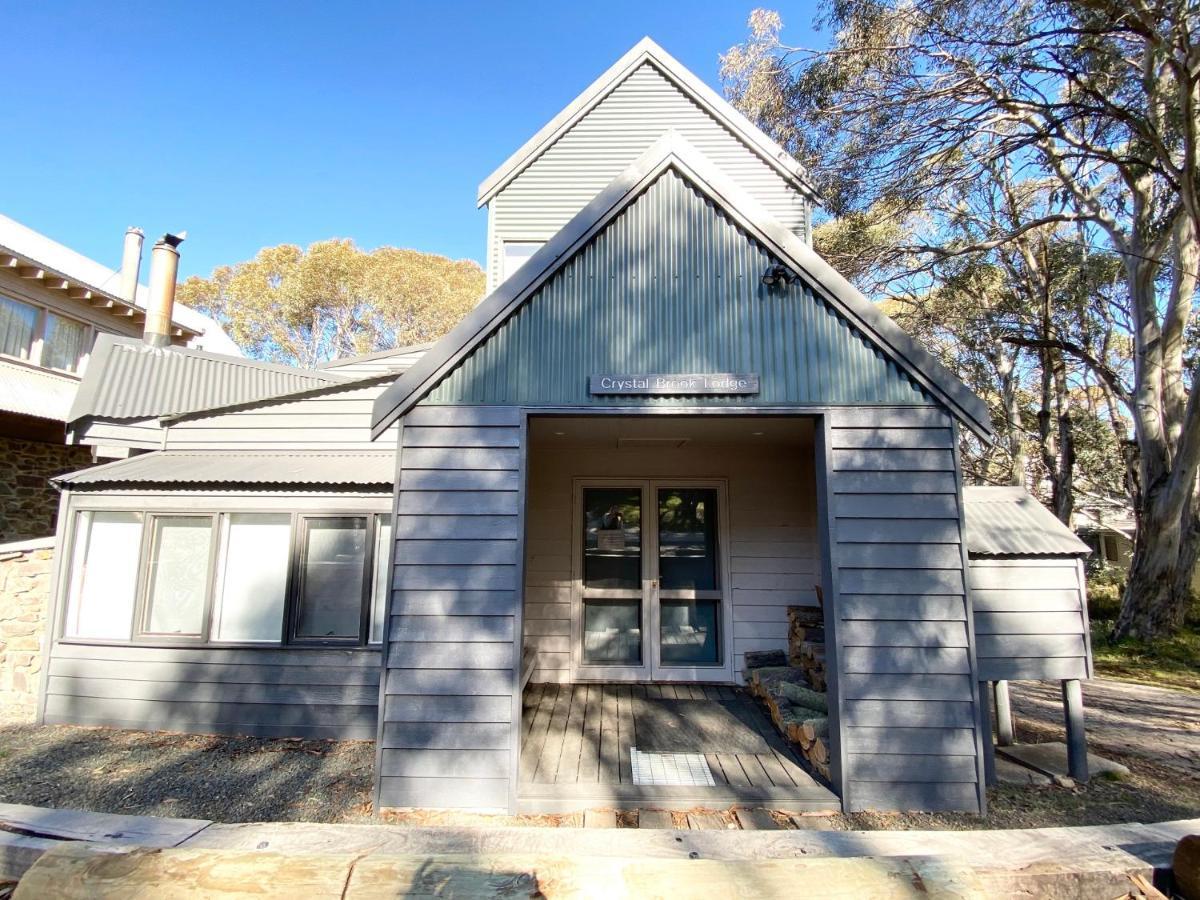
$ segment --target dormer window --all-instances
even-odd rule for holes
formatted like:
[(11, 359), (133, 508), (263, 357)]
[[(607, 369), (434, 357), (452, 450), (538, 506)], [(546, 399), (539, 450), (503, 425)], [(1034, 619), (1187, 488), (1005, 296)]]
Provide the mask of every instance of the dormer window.
[(503, 247), (503, 261), (502, 274), (503, 280), (507, 280), (522, 266), (544, 245), (540, 242), (505, 241)]

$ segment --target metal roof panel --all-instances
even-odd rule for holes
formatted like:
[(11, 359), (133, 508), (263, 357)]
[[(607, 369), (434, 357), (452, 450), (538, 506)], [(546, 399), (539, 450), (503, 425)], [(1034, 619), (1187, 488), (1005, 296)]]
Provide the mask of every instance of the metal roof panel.
[(1027, 491), (1020, 487), (964, 487), (964, 497), (968, 552), (974, 556), (1082, 556), (1090, 554), (1090, 548)]
[(329, 451), (252, 452), (248, 451), (157, 451), (59, 476), (53, 481), (70, 488), (123, 484), (190, 484), (369, 485), (390, 486), (394, 479), (395, 457), (392, 451), (339, 452)]

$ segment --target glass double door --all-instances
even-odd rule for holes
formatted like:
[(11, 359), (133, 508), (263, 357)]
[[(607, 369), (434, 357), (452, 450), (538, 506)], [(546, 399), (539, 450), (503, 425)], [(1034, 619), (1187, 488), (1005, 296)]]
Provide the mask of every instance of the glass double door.
[(580, 680), (728, 680), (731, 674), (725, 586), (723, 485), (712, 482), (623, 480), (580, 484), (578, 495), (573, 651), (575, 677)]

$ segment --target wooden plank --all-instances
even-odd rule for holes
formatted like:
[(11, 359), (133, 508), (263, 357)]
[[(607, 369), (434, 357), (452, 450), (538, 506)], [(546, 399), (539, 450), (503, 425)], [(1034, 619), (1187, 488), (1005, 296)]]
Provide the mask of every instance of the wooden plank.
[(378, 689), (379, 671), (361, 667), (313, 666), (226, 665), (213, 663), (95, 660), (60, 657), (56, 654), (49, 662), (49, 676), (96, 679), (115, 678), (134, 681), (204, 684), (262, 685), (265, 692), (273, 685), (373, 685)]
[(1086, 657), (1085, 637), (1081, 634), (1062, 634), (1060, 635), (977, 635), (977, 654), (982, 657)]
[(521, 413), (519, 408), (508, 406), (488, 406), (418, 405), (406, 413), (403, 419), (406, 440), (410, 429), (433, 427), (442, 429), (466, 427), (486, 426), (490, 427), (505, 426), (513, 427), (520, 424)]
[(509, 696), (478, 696), (387, 695), (385, 712), (387, 722), (509, 722), (511, 715), (511, 700)]
[(390, 611), (395, 615), (428, 616), (459, 616), (514, 615), (516, 610), (516, 591), (468, 590), (393, 590), (391, 598)]
[(722, 830), (726, 829), (726, 823), (724, 818), (720, 813), (702, 812), (689, 812), (687, 815), (688, 827), (692, 830)]
[(636, 746), (635, 720), (633, 715), (631, 686), (627, 685), (622, 685), (617, 688), (618, 722), (618, 762), (621, 783), (632, 783), (631, 747)]
[(464, 491), (452, 492), (407, 490), (402, 481), (399, 502), (399, 511), (402, 516), (453, 516), (476, 515), (485, 516), (508, 515), (516, 517), (518, 509), (518, 491)]
[[(841, 591), (851, 594), (876, 594), (893, 595), (914, 594), (918, 595), (935, 594), (964, 594), (962, 570), (940, 569), (915, 569), (905, 572), (902, 578), (894, 572), (863, 569), (843, 568), (841, 572)], [(837, 565), (836, 549), (834, 559)]]
[(918, 427), (948, 430), (951, 421), (947, 413), (939, 408), (931, 406), (926, 408), (884, 408), (866, 406), (862, 407), (839, 407), (834, 411), (831, 431), (849, 428), (868, 428), (876, 431), (889, 428), (911, 429)]
[(970, 728), (888, 727), (847, 727), (844, 732), (848, 752), (867, 754), (885, 754), (889, 753), (927, 755), (942, 757), (965, 755), (975, 758), (974, 730)]
[(445, 564), (478, 566), (487, 565), (512, 565), (516, 563), (516, 552), (517, 542), (513, 540), (487, 540), (481, 539), (459, 540), (452, 539), (414, 540), (402, 539), (395, 542), (397, 563), (412, 565), (424, 565)]
[(956, 481), (953, 471), (925, 472), (895, 472), (862, 471), (858, 472), (830, 472), (831, 487), (840, 495), (849, 494), (887, 494), (916, 495), (921, 499), (913, 505), (923, 505), (924, 498), (919, 495), (945, 494), (953, 496), (956, 491)]
[(733, 813), (741, 829), (749, 831), (766, 830), (777, 830), (781, 827), (766, 809), (758, 808), (748, 809), (742, 808), (736, 808)]
[(976, 613), (1029, 611), (1034, 612), (1070, 612), (1080, 610), (1081, 606), (1079, 590), (1070, 589), (984, 589), (972, 587), (973, 608)]
[(843, 702), (843, 721), (848, 726), (970, 728), (975, 724), (971, 702), (884, 700), (848, 700)]
[(542, 695), (547, 685), (539, 682), (532, 682), (527, 685), (522, 694), (522, 747), (528, 738)]
[(579, 771), (582, 752), (587, 696), (587, 685), (571, 685), (570, 689), (571, 701), (567, 722), (565, 728), (561, 754), (555, 780), (561, 783), (576, 783), (579, 779)]
[(842, 622), (839, 628), (843, 645), (847, 647), (885, 647), (964, 648), (968, 646), (967, 626), (964, 621), (957, 622), (937, 621), (932, 622), (882, 621), (869, 621), (856, 620)]
[(461, 565), (412, 565), (396, 564), (394, 571), (393, 586), (398, 589), (410, 590), (421, 589), (444, 590), (489, 590), (516, 591), (516, 564), (479, 566)]
[(960, 540), (959, 523), (955, 518), (937, 519), (902, 520), (884, 518), (864, 519), (848, 519), (838, 524), (837, 535), (839, 543), (956, 543)]
[(543, 689), (529, 732), (522, 745), (520, 760), (520, 777), (523, 782), (533, 782), (536, 774), (547, 738), (547, 734), (560, 687), (547, 684)]
[(978, 657), (978, 677), (980, 681), (1085, 679), (1090, 677), (1087, 670), (1087, 661), (1085, 657), (1003, 657), (997, 658), (982, 656)]
[(583, 824), (585, 828), (609, 828), (613, 829), (617, 828), (617, 824), (615, 811), (610, 809), (589, 809), (584, 811), (584, 817)]
[(968, 701), (973, 697), (970, 676), (963, 674), (842, 674), (839, 684), (840, 694), (847, 699), (947, 700)]
[(86, 698), (49, 694), (45, 712), (58, 723), (73, 723), (160, 730), (193, 730), (203, 733), (256, 733), (247, 729), (255, 726), (288, 727), (270, 733), (303, 735), (310, 726), (337, 726), (348, 727), (372, 724), (376, 718), (375, 704), (356, 706), (341, 704), (308, 705), (304, 704), (258, 704), (202, 702), (183, 699), (171, 701), (92, 697)]
[(837, 552), (837, 564), (842, 567), (900, 569), (951, 569), (962, 571), (961, 549), (958, 543), (949, 544), (927, 543), (842, 543), (840, 532)]
[(780, 763), (774, 754), (757, 754), (756, 758), (774, 786), (779, 787), (789, 787), (795, 784), (787, 771)]
[(584, 723), (577, 781), (581, 783), (596, 783), (599, 779), (599, 764), (601, 740), (602, 688), (598, 685), (587, 685), (587, 694), (584, 715)]
[(570, 710), (573, 690), (571, 685), (560, 685), (558, 689), (542, 749), (533, 778), (535, 782), (552, 783), (556, 781), (559, 762), (562, 755), (566, 725)]
[(939, 756), (873, 753), (869, 754), (852, 753), (847, 755), (848, 777), (856, 781), (913, 782), (927, 782), (931, 783), (952, 782), (974, 783), (977, 776), (977, 762), (975, 756)]
[(1057, 567), (1053, 568), (1037, 567), (985, 567), (973, 563), (968, 571), (972, 589), (1019, 590), (1077, 590), (1079, 585), (1077, 573), (1073, 567)]
[(965, 605), (961, 595), (918, 595), (867, 594), (863, 595), (844, 593), (839, 597), (838, 610), (843, 619), (934, 621), (963, 621), (965, 617)]
[(970, 665), (967, 648), (905, 647), (847, 647), (843, 652), (843, 671), (847, 673), (884, 673), (888, 672), (902, 674), (929, 673), (970, 674)]
[(275, 685), (220, 683), (190, 683), (183, 691), (178, 681), (165, 682), (108, 678), (51, 676), (47, 686), (47, 694), (68, 697), (179, 703), (202, 702), (269, 706), (298, 705), (303, 706), (324, 705), (375, 706), (378, 701), (378, 687), (367, 684)]
[(665, 810), (653, 809), (641, 809), (638, 814), (638, 829), (675, 829), (674, 821), (671, 813)]
[(492, 750), (504, 747), (508, 741), (510, 728), (507, 723), (457, 722), (411, 722), (397, 723), (389, 722), (384, 724), (381, 747), (386, 749)]
[(379, 778), (380, 788), (380, 803), (382, 807), (417, 807), (454, 808), (502, 812), (507, 810), (509, 795), (509, 779), (396, 777), (383, 776)]
[(419, 428), (406, 426), (404, 432), (404, 450), (415, 447), (477, 448), (496, 448), (503, 447), (518, 448), (520, 444), (520, 429), (504, 427)]
[(419, 643), (442, 642), (482, 643), (487, 642), (510, 642), (514, 640), (514, 618), (510, 616), (420, 616), (399, 615), (391, 617), (391, 636), (396, 639)]
[(503, 539), (514, 540), (519, 537), (519, 517), (511, 514), (500, 515), (466, 514), (438, 515), (418, 513), (400, 516), (394, 533), (395, 539), (425, 539), (430, 540), (443, 538), (460, 540), (481, 539)]
[(724, 773), (723, 767), (717, 754), (713, 753), (704, 753), (705, 760), (716, 784), (720, 785), (729, 783), (727, 778)]
[(850, 791), (852, 811), (871, 809), (886, 810), (959, 811), (978, 812), (979, 803), (975, 785), (966, 783), (930, 783), (862, 782), (854, 781)]
[(469, 469), (447, 470), (409, 469), (407, 456), (404, 457), (404, 468), (400, 483), (403, 491), (453, 491), (457, 492), (498, 491), (517, 491), (520, 485), (519, 473), (515, 471), (492, 469)]
[(839, 519), (858, 518), (875, 519), (879, 518), (908, 519), (928, 518), (937, 519), (958, 519), (958, 498), (950, 494), (931, 494), (923, 496), (907, 496), (894, 494), (836, 493), (832, 497), (833, 514)]
[(854, 428), (836, 427), (831, 429), (831, 448), (835, 450), (846, 448), (907, 449), (952, 449), (954, 445), (952, 431), (947, 428), (901, 428)]
[(404, 469), (471, 470), (510, 470), (515, 471), (519, 468), (520, 452), (518, 448), (480, 448), (406, 447), (403, 456)]
[(763, 766), (759, 756), (754, 754), (737, 754), (736, 758), (751, 785), (755, 787), (771, 787), (776, 786)]
[(89, 645), (58, 641), (54, 647), (54, 658), (59, 659), (97, 659), (146, 662), (208, 663), (230, 665), (280, 665), (305, 667), (318, 666), (334, 666), (379, 668), (379, 648), (332, 650), (313, 648), (291, 648), (269, 647), (250, 649), (161, 648), (124, 645)]
[(928, 448), (914, 449), (886, 448), (841, 448), (834, 447), (831, 452), (834, 472), (846, 472), (850, 471), (867, 472), (901, 471), (906, 472), (954, 472), (953, 450), (949, 448), (939, 449)]
[(422, 748), (418, 749), (384, 749), (381, 755), (379, 776), (455, 778), (508, 778), (511, 756), (508, 749), (486, 750), (445, 750)]
[(720, 766), (725, 783), (737, 787), (748, 787), (751, 783), (743, 768), (737, 756), (733, 754), (723, 754), (714, 754)]
[(609, 684), (601, 685), (601, 702), (599, 782), (607, 784), (618, 783), (620, 779), (619, 754), (619, 728), (616, 686)]
[(8, 828), (20, 830), (35, 836), (71, 840), (129, 844), (158, 848), (177, 846), (211, 824), (209, 820), (111, 814), (69, 809), (55, 809), (16, 804), (0, 803), (0, 822)]
[(496, 669), (513, 665), (513, 650), (511, 642), (482, 643), (446, 642), (393, 641), (389, 645), (388, 662), (389, 668), (440, 669)]
[(510, 693), (512, 686), (512, 669), (465, 669), (455, 675), (448, 675), (446, 669), (426, 669), (394, 668), (388, 670), (386, 693), (391, 694), (460, 695), (474, 695), (493, 696)]
[(1044, 612), (1014, 611), (1012, 612), (976, 612), (974, 617), (975, 627), (977, 635), (1036, 635), (1083, 634), (1083, 620), (1081, 612)]

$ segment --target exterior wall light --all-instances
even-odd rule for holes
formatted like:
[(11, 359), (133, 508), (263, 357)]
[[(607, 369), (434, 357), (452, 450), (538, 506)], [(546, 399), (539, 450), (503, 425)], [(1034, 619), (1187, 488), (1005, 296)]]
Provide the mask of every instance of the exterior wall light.
[(775, 263), (768, 267), (761, 277), (761, 283), (769, 288), (777, 286), (787, 287), (791, 285), (794, 281), (798, 280), (798, 276), (785, 266), (779, 263)]

